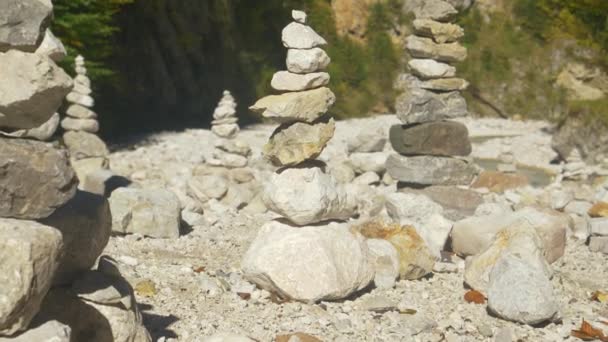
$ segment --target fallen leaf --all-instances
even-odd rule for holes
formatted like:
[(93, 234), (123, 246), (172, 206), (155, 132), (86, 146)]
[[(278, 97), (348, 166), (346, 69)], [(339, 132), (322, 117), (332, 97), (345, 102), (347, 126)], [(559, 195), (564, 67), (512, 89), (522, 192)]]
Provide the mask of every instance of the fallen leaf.
[(321, 342), (323, 341), (311, 335), (299, 332), (295, 332), (297, 333), (293, 333), (284, 335), (280, 335), (275, 338), (275, 342), (288, 342), (291, 338), (295, 336), (302, 342)]
[(606, 292), (601, 291), (597, 291), (592, 294), (591, 300), (601, 302), (599, 303), (604, 303), (608, 302), (608, 293)]
[(251, 299), (251, 294), (249, 293), (237, 292), (237, 294), (240, 298), (244, 300), (248, 300)]
[(591, 341), (598, 340), (604, 342), (608, 342), (608, 337), (604, 335), (603, 331), (595, 328), (590, 324), (583, 319), (580, 330), (571, 330), (571, 336), (578, 338), (585, 341)]
[(201, 273), (206, 271), (204, 270), (206, 270), (204, 266), (200, 266), (200, 267), (193, 268), (193, 271), (196, 273)]
[(417, 313), (417, 310), (413, 309), (403, 309), (399, 311), (401, 315), (402, 314), (413, 315)]
[(136, 293), (144, 297), (151, 297), (157, 294), (157, 290), (154, 282), (150, 280), (143, 280), (136, 284), (135, 289)]
[(485, 304), (486, 299), (484, 295), (481, 293), (475, 290), (469, 290), (464, 296), (465, 301), (469, 303), (481, 304)]

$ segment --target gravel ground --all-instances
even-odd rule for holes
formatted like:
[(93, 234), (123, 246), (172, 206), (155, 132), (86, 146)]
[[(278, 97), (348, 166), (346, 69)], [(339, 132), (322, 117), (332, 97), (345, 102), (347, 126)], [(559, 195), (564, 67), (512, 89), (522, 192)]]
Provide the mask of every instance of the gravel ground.
[[(250, 285), (241, 279), (239, 268), (241, 258), (261, 225), (271, 218), (271, 214), (250, 214), (228, 210), (203, 224), (186, 230), (180, 239), (149, 239), (138, 236), (112, 237), (104, 253), (114, 257), (121, 263), (124, 276), (136, 287), (137, 299), (144, 314), (144, 322), (156, 341), (197, 341), (216, 332), (237, 332), (260, 341), (273, 341), (278, 334), (300, 331), (316, 336), (324, 341), (512, 341), (500, 339), (509, 332), (520, 341), (545, 341), (578, 340), (570, 336), (570, 330), (579, 326), (583, 318), (596, 326), (601, 326), (600, 320), (608, 321), (608, 306), (589, 299), (595, 290), (608, 290), (608, 256), (590, 252), (583, 242), (569, 239), (565, 256), (552, 265), (555, 272), (553, 283), (559, 298), (562, 322), (534, 328), (504, 321), (487, 314), (485, 306), (464, 302), (463, 262), (457, 258), (453, 273), (436, 273), (418, 281), (399, 281), (396, 287), (389, 290), (367, 289), (347, 300), (310, 305), (294, 302), (281, 303), (264, 291), (254, 290), (250, 298), (239, 293)], [(147, 137), (128, 149), (119, 149), (111, 154), (112, 169), (119, 174), (130, 177), (141, 187), (165, 187), (182, 192), (191, 170), (211, 155), (216, 137), (207, 130), (189, 130), (182, 132), (166, 132)], [(466, 123), (475, 142), (474, 157), (495, 157), (510, 146), (517, 161), (532, 161), (533, 166), (552, 168), (549, 162), (553, 158), (547, 124), (541, 122), (527, 123), (489, 119), (466, 119)], [(335, 137), (320, 158), (324, 160), (344, 159), (347, 139), (362, 130), (378, 129), (387, 134), (390, 125), (398, 123), (394, 116), (379, 116), (371, 118), (338, 122)], [(253, 155), (250, 165), (257, 173), (269, 168), (260, 156), (261, 148), (270, 134), (273, 126), (257, 125), (243, 129), (238, 137), (251, 144)], [(534, 143), (534, 156), (530, 157), (530, 146), (519, 146)], [(156, 287), (152, 290), (143, 287), (151, 283)]]

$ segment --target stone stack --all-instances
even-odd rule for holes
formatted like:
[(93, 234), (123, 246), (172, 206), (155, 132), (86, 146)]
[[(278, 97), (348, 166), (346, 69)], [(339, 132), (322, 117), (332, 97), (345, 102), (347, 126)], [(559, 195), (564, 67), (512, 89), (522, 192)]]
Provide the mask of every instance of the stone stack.
[(234, 98), (228, 90), (224, 90), (222, 99), (221, 99), (213, 114), (212, 128), (212, 132), (218, 136), (224, 138), (234, 138), (239, 131), (238, 120), (236, 116), (236, 109), (237, 105)]
[(99, 129), (99, 124), (97, 120), (97, 114), (91, 109), (94, 105), (94, 100), (91, 96), (91, 82), (87, 75), (84, 58), (80, 55), (75, 58), (75, 70), (77, 74), (74, 80), (74, 89), (67, 95), (66, 99), (69, 105), (66, 111), (66, 117), (61, 121), (61, 125), (65, 132), (63, 136), (63, 140), (71, 155), (71, 160), (78, 177), (82, 184), (86, 183), (88, 175), (99, 170), (105, 170), (109, 169), (109, 162), (107, 158), (109, 153), (106, 145), (96, 134)]
[(414, 11), (416, 18), (413, 23), (415, 34), (406, 38), (406, 50), (412, 58), (408, 63), (411, 73), (400, 77), (397, 86), (405, 91), (396, 101), (397, 115), (403, 124), (392, 127), (390, 131), (390, 141), (397, 154), (391, 155), (387, 161), (387, 171), (396, 180), (418, 186), (443, 185), (469, 185), (477, 173), (476, 167), (468, 160), (464, 158), (472, 152), (467, 127), (461, 123), (448, 120), (468, 115), (466, 101), (459, 92), (467, 88), (468, 84), (466, 80), (456, 77), (456, 68), (449, 64), (463, 61), (467, 55), (466, 49), (456, 41), (464, 36), (463, 28), (448, 22), (458, 12), (447, 2), (441, 1), (441, 11), (432, 11), (424, 10)]
[[(103, 197), (77, 191), (78, 181), (70, 164), (67, 151), (56, 149), (55, 145), (37, 141), (26, 135), (18, 138), (0, 137), (0, 161), (2, 172), (0, 183), (0, 325), (0, 341), (151, 341), (144, 327), (131, 289), (115, 268), (104, 267), (101, 262), (95, 271), (90, 271), (109, 240), (111, 220), (107, 201)], [(20, 0), (0, 2), (0, 112), (0, 126), (4, 131), (27, 130), (35, 129), (51, 119), (73, 86), (72, 80), (52, 59), (60, 47), (44, 40), (53, 35), (47, 29), (52, 18), (53, 9), (50, 1)]]
[(316, 159), (333, 136), (335, 127), (334, 121), (325, 115), (335, 101), (335, 95), (327, 86), (330, 74), (323, 72), (331, 60), (320, 47), (327, 42), (306, 24), (306, 13), (299, 11), (292, 11), (294, 21), (284, 28), (282, 35), (283, 44), (287, 49), (287, 71), (280, 71), (275, 74), (270, 85), (283, 94), (264, 97), (249, 108), (279, 125), (263, 149), (264, 156), (275, 166), (279, 168), (266, 182), (264, 197), (265, 205), (280, 218), (263, 226), (244, 257), (242, 267), (246, 278), (261, 287), (286, 298), (308, 302), (343, 298), (367, 286), (374, 277), (370, 254), (363, 236), (343, 222), (355, 214), (355, 200), (325, 170), (325, 165)]

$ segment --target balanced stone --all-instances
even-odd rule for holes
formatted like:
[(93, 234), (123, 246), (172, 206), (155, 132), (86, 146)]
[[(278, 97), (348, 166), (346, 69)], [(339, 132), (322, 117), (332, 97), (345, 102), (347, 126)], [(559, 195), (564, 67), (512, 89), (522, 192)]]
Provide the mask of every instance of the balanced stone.
[(264, 194), (264, 201), (267, 207), (297, 225), (305, 225), (335, 219), (347, 219), (354, 215), (356, 207), (356, 200), (349, 195), (344, 187), (337, 185), (335, 180), (318, 167), (301, 167), (283, 170), (279, 173), (274, 173), (266, 186)]
[(218, 136), (220, 137), (229, 138), (234, 137), (240, 130), (238, 124), (234, 123), (232, 124), (225, 124), (212, 126), (212, 132)]
[(92, 194), (88, 192), (78, 191), (73, 199), (57, 210), (49, 217), (40, 221), (45, 225), (56, 228), (62, 234), (65, 253), (61, 256), (59, 266), (53, 280), (53, 284), (67, 284), (72, 282), (78, 274), (87, 271), (92, 267), (107, 245), (111, 233), (112, 221), (108, 202), (103, 196)]
[(475, 165), (468, 161), (462, 159), (445, 157), (425, 156), (406, 157), (397, 154), (393, 154), (387, 158), (386, 164), (387, 170), (392, 178), (403, 182), (422, 185), (469, 185), (474, 179), (478, 171)]
[(280, 71), (275, 73), (271, 81), (271, 85), (273, 89), (281, 91), (300, 91), (312, 89), (327, 85), (329, 83), (330, 77), (328, 73), (324, 72), (301, 74), (292, 73), (288, 71)]
[(20, 138), (29, 138), (41, 141), (46, 141), (50, 140), (57, 130), (60, 123), (60, 117), (58, 113), (56, 113), (46, 122), (38, 127), (25, 130), (19, 130), (9, 133), (4, 132), (0, 132), (0, 134), (11, 137)]
[(440, 93), (439, 94), (423, 89), (418, 88), (416, 89), (410, 89), (398, 97), (396, 105), (397, 117), (401, 120), (403, 124), (410, 124), (452, 119), (468, 115), (468, 111), (466, 101), (462, 95), (458, 92)]
[(292, 10), (292, 17), (294, 20), (295, 21), (302, 24), (306, 24), (307, 14), (303, 11), (296, 10)]
[(456, 68), (450, 65), (443, 63), (430, 59), (413, 59), (408, 62), (408, 66), (409, 66), (413, 74), (424, 79), (443, 78), (454, 77), (456, 73)]
[(366, 128), (362, 130), (359, 134), (351, 138), (347, 142), (347, 151), (350, 153), (354, 153), (358, 152), (363, 153), (379, 152), (383, 151), (387, 141), (384, 129), (380, 128), (374, 130), (370, 130)]
[(63, 136), (63, 141), (70, 151), (72, 157), (76, 159), (80, 159), (92, 157), (106, 157), (109, 153), (106, 145), (101, 139), (94, 134), (82, 131), (68, 131)]
[(75, 83), (74, 86), (73, 91), (80, 94), (86, 95), (90, 95), (92, 92), (92, 91), (89, 87), (85, 87), (85, 86), (79, 83)]
[(63, 60), (67, 55), (66, 49), (60, 40), (55, 37), (51, 31), (47, 29), (43, 40), (41, 44), (38, 48), (35, 53), (41, 55), (47, 56), (56, 62)]
[(9, 337), (0, 337), (0, 342), (34, 342), (32, 341), (41, 342), (71, 342), (71, 329), (70, 327), (55, 320), (47, 321), (39, 325), (35, 319), (27, 330), (20, 334)]
[[(30, 0), (4, 0), (0, 2), (0, 52), (4, 52), (11, 49), (16, 49), (27, 52), (34, 52), (43, 40), (45, 31), (51, 22), (53, 14), (53, 7), (50, 1)], [(0, 65), (5, 65), (2, 61)], [(4, 81), (4, 77), (0, 77)]]
[(447, 2), (443, 0), (418, 0), (414, 1), (407, 1), (412, 4), (405, 4), (408, 6), (412, 6), (411, 10), (415, 13), (416, 18), (421, 19), (430, 19), (440, 21), (444, 21), (451, 20), (458, 12), (451, 3)]
[(221, 140), (215, 144), (215, 147), (223, 151), (234, 154), (240, 155), (246, 157), (251, 154), (251, 147), (245, 142), (241, 140), (235, 139), (230, 140)]
[(421, 82), (419, 87), (426, 89), (437, 91), (447, 92), (456, 91), (460, 91), (464, 90), (469, 87), (469, 82), (463, 79), (459, 78), (442, 78), (438, 79), (433, 79)]
[(447, 156), (466, 156), (470, 154), (472, 150), (467, 127), (462, 123), (447, 121), (437, 121), (409, 126), (395, 125), (391, 127), (389, 136), (393, 149), (397, 152), (403, 155), (424, 155)]
[(263, 225), (243, 259), (242, 266), (246, 278), (264, 289), (276, 293), (282, 297), (311, 303), (323, 300), (340, 299), (366, 287), (374, 278), (372, 261), (364, 237), (350, 228), (347, 224), (336, 223), (320, 226), (295, 227), (275, 221)]
[(82, 119), (66, 117), (61, 122), (62, 128), (68, 131), (83, 131), (91, 133), (95, 133), (99, 131), (99, 124), (97, 120), (93, 119)]
[[(0, 53), (0, 81), (0, 126), (21, 129), (28, 129), (37, 127), (47, 122), (60, 106), (65, 96), (71, 89), (73, 84), (70, 77), (49, 58), (35, 54), (26, 53), (15, 50), (11, 50), (5, 53)], [(20, 8), (21, 4), (15, 4), (16, 8)]]
[(0, 217), (11, 217), (25, 219), (38, 219), (47, 217), (73, 197), (78, 183), (65, 151), (55, 149), (51, 145), (31, 140), (11, 139), (2, 139), (0, 146), (0, 168), (2, 172), (0, 179)]
[(310, 49), (327, 44), (326, 40), (320, 36), (309, 26), (296, 22), (292, 22), (283, 29), (282, 34), (282, 40), (283, 44), (286, 48), (303, 49)]
[(0, 264), (2, 268), (0, 275), (0, 335), (10, 335), (26, 329), (33, 317), (37, 314), (43, 299), (51, 285), (53, 275), (58, 266), (63, 245), (61, 233), (53, 228), (32, 221), (8, 219), (0, 219)]
[(89, 88), (91, 87), (91, 83), (89, 78), (85, 75), (77, 75), (74, 79), (74, 83), (77, 84), (79, 84), (87, 88)]
[(441, 44), (435, 43), (432, 39), (428, 38), (413, 36), (406, 37), (406, 49), (414, 58), (428, 58), (443, 62), (453, 63), (454, 62), (461, 62), (465, 60), (467, 56), (467, 49), (458, 43), (447, 43)]
[(336, 98), (332, 91), (326, 87), (300, 92), (293, 92), (280, 95), (273, 95), (267, 96), (257, 101), (250, 109), (257, 113), (261, 113), (264, 117), (279, 123), (289, 123), (299, 121), (307, 122), (311, 123), (326, 113), (334, 103)]
[(72, 103), (81, 105), (89, 108), (94, 106), (94, 100), (91, 96), (82, 94), (75, 92), (70, 92), (66, 97), (67, 101)]
[(325, 69), (329, 64), (331, 60), (325, 51), (319, 48), (314, 48), (312, 49), (290, 49), (288, 50), (286, 62), (287, 68), (290, 72), (301, 74), (316, 72)]
[(413, 21), (414, 30), (418, 35), (431, 38), (438, 43), (444, 43), (453, 42), (463, 37), (464, 35), (464, 31), (459, 25), (448, 23), (442, 23), (429, 19), (417, 19)]
[(212, 120), (211, 124), (216, 126), (221, 125), (226, 125), (235, 124), (238, 122), (238, 118), (234, 117), (228, 117), (220, 119)]
[(335, 126), (333, 118), (327, 123), (320, 122), (312, 124), (297, 122), (287, 127), (279, 128), (273, 135), (264, 147), (264, 156), (277, 166), (290, 166), (298, 164), (304, 161), (318, 157), (334, 134)]
[(83, 106), (76, 104), (71, 104), (66, 111), (66, 114), (71, 117), (81, 119), (93, 119), (97, 118), (97, 114), (91, 110)]

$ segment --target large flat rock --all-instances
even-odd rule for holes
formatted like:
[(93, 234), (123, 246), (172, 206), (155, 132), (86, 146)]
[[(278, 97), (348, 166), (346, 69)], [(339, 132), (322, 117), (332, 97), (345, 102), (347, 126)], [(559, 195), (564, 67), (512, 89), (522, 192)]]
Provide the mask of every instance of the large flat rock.
[(418, 156), (408, 157), (397, 154), (393, 154), (388, 157), (386, 164), (387, 170), (393, 179), (406, 183), (422, 185), (469, 185), (474, 179), (478, 171), (474, 164), (466, 160), (456, 158), (428, 156)]
[(424, 155), (447, 156), (466, 156), (470, 154), (472, 150), (471, 143), (469, 139), (467, 126), (459, 122), (439, 121), (410, 126), (395, 125), (391, 127), (389, 135), (392, 146), (395, 151), (404, 155)]
[(267, 96), (257, 101), (250, 109), (255, 112), (260, 114), (264, 117), (279, 123), (289, 123), (299, 121), (307, 122), (311, 123), (326, 113), (336, 100), (335, 96), (329, 88), (325, 87), (315, 89), (306, 91), (286, 93), (279, 95), (273, 95)]

